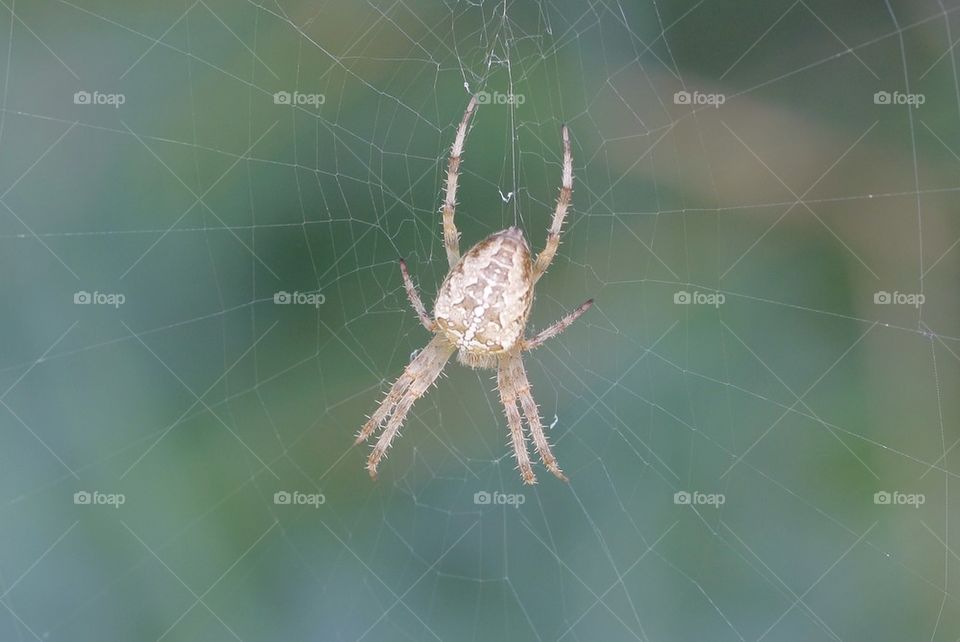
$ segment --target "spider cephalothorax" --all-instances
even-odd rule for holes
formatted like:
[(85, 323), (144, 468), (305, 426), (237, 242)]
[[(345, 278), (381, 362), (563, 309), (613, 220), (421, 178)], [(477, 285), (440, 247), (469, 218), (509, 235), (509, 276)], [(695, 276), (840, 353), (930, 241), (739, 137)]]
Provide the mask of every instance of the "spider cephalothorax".
[(461, 258), (459, 250), (459, 234), (454, 224), (455, 202), (460, 161), (469, 121), (478, 103), (475, 95), (470, 101), (458, 129), (449, 160), (445, 198), (442, 208), (445, 246), (450, 269), (437, 295), (433, 319), (428, 315), (402, 260), (400, 266), (407, 294), (424, 327), (435, 335), (410, 363), (357, 436), (356, 444), (364, 441), (386, 422), (386, 426), (368, 459), (367, 470), (375, 478), (378, 465), (413, 404), (433, 383), (455, 350), (461, 363), (476, 368), (497, 368), (498, 387), (511, 433), (511, 439), (523, 481), (532, 485), (536, 480), (529, 458), (522, 429), (520, 409), (525, 417), (536, 449), (547, 469), (560, 479), (566, 480), (549, 446), (522, 362), (521, 353), (537, 347), (569, 326), (593, 304), (589, 300), (551, 326), (527, 340), (524, 334), (534, 297), (534, 286), (549, 266), (558, 247), (560, 231), (572, 193), (572, 158), (567, 127), (562, 128), (563, 154), (562, 185), (544, 250), (533, 260), (529, 245), (520, 230), (514, 227), (495, 233), (474, 246)]

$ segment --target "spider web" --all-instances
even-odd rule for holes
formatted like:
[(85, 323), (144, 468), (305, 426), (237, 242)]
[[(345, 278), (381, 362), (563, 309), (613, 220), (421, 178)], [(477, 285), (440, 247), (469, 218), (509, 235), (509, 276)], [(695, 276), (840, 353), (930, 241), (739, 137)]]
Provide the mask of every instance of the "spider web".
[[(960, 310), (958, 306), (960, 118), (955, 1), (873, 2), (676, 0), (622, 3), (194, 1), (129, 4), (94, 0), (0, 1), (0, 239), (4, 297), (0, 359), (0, 640), (482, 640), (960, 640), (956, 484), (960, 468)], [(524, 360), (555, 452), (572, 483), (563, 485), (538, 466), (539, 486), (521, 485), (491, 373), (451, 365), (415, 407), (373, 483), (352, 437), (414, 352), (429, 341), (406, 300), (396, 260), (405, 258), (428, 306), (447, 270), (437, 212), (453, 130), (473, 92), (485, 92), (466, 145), (457, 216), (463, 248), (508, 225), (519, 225), (537, 250), (542, 247), (560, 180), (560, 124), (570, 125), (576, 185), (560, 251), (539, 287), (529, 331), (541, 329), (590, 296), (598, 302), (585, 317)]]

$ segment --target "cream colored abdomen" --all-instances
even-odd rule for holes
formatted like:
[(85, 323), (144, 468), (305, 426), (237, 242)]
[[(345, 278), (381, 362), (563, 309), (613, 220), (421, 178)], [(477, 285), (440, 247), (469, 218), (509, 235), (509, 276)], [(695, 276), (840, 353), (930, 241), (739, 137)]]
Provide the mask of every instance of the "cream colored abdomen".
[(507, 352), (514, 348), (522, 337), (532, 301), (531, 266), (529, 249), (520, 231), (514, 227), (486, 238), (469, 250), (452, 270), (442, 285), (435, 303), (434, 318), (441, 329), (460, 350), (478, 356)]

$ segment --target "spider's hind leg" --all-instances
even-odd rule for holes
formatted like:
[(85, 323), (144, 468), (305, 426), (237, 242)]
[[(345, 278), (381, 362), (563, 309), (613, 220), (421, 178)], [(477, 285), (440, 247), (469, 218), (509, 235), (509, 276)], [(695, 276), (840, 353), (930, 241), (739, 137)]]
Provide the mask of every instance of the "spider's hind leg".
[(443, 335), (437, 335), (431, 341), (411, 362), (391, 390), (387, 397), (361, 431), (356, 443), (360, 443), (372, 434), (389, 415), (389, 419), (383, 432), (368, 459), (367, 469), (372, 478), (376, 478), (378, 465), (398, 432), (406, 416), (416, 400), (422, 396), (439, 375), (454, 349)]
[(555, 476), (563, 481), (569, 481), (560, 468), (556, 458), (553, 454), (543, 428), (538, 407), (531, 393), (531, 387), (524, 368), (520, 355), (516, 354), (508, 358), (506, 365), (517, 395), (533, 439), (534, 445), (545, 467)]
[(358, 445), (367, 439), (380, 428), (400, 399), (406, 393), (412, 382), (412, 377), (409, 372), (412, 362), (398, 379), (397, 379), (384, 399), (358, 433), (354, 445)]
[(498, 369), (498, 387), (511, 435), (511, 441), (522, 478), (525, 484), (531, 485), (536, 483), (536, 478), (533, 471), (527, 450), (526, 439), (522, 432), (521, 416), (517, 406), (517, 383), (512, 374), (510, 367), (510, 360), (514, 357), (504, 357), (500, 362)]

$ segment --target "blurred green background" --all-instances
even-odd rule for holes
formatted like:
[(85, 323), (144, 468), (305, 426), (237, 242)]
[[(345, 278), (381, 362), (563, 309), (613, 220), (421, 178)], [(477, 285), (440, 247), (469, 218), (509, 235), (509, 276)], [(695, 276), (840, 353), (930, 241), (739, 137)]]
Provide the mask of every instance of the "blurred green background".
[[(688, 0), (617, 2), (408, 2), (9, 0), (0, 2), (0, 572), (0, 640), (10, 640), (843, 640), (955, 642), (960, 636), (958, 488), (960, 424), (960, 73), (957, 69), (960, 4), (952, 1)], [(598, 302), (576, 325), (526, 359), (533, 389), (569, 486), (537, 467), (539, 486), (521, 486), (491, 373), (450, 364), (437, 386), (418, 402), (374, 483), (352, 438), (407, 362), (429, 339), (405, 300), (397, 259), (406, 258), (429, 306), (447, 269), (437, 214), (449, 145), (471, 92), (487, 92), (467, 142), (457, 216), (465, 247), (513, 223), (540, 249), (560, 181), (560, 123), (571, 128), (575, 160), (574, 200), (557, 260), (539, 286), (530, 331), (546, 326), (589, 296)], [(282, 292), (315, 293), (320, 305), (274, 303)]]

